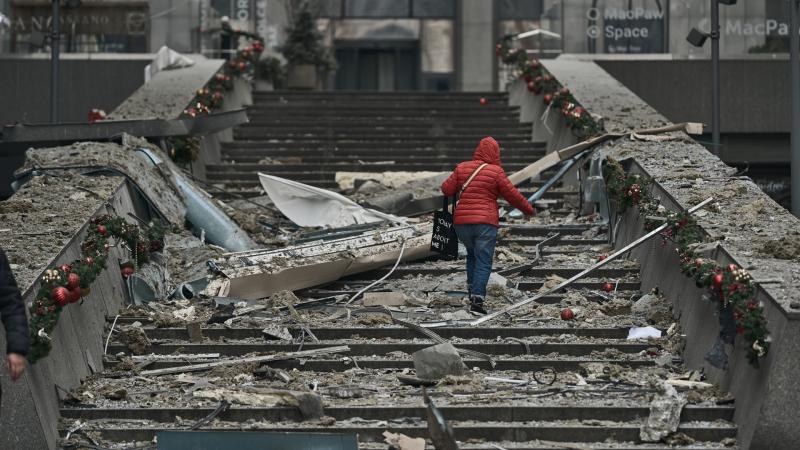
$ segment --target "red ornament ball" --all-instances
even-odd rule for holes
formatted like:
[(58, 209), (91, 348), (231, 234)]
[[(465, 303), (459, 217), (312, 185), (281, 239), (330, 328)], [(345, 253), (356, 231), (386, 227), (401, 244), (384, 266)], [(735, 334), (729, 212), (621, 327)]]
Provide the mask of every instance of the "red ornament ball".
[(553, 98), (552, 94), (546, 94), (543, 96), (543, 100), (545, 104), (550, 105), (552, 102)]
[(609, 282), (605, 282), (602, 286), (601, 289), (605, 292), (609, 293), (613, 291), (614, 291), (614, 286), (613, 284)]
[(85, 263), (90, 266), (93, 265), (94, 261), (95, 260), (91, 257), (86, 257), (85, 259)]
[(74, 273), (69, 273), (68, 277), (67, 278), (67, 287), (71, 290), (73, 290), (80, 287), (80, 276)]
[(569, 92), (570, 92), (568, 88), (564, 87), (559, 90), (559, 94), (561, 95), (565, 95), (565, 96), (569, 94)]
[(67, 264), (64, 264), (59, 267), (61, 271), (65, 273), (69, 273), (71, 270), (71, 266)]
[(481, 97), (479, 101), (480, 104), (482, 105), (486, 105), (488, 102), (486, 98), (482, 97)]
[(527, 84), (527, 88), (530, 92), (534, 92), (536, 89), (536, 84), (532, 81), (528, 81)]
[(134, 269), (132, 267), (128, 266), (121, 268), (121, 274), (124, 279), (126, 279), (131, 275), (134, 273)]
[(59, 286), (52, 290), (50, 295), (52, 300), (57, 304), (62, 307), (69, 303), (71, 296), (70, 292), (67, 288)]
[(81, 299), (82, 293), (80, 287), (76, 287), (75, 289), (70, 289), (70, 303), (75, 303)]
[(496, 44), (496, 55), (500, 55), (502, 50), (502, 45), (500, 44)]
[(561, 311), (560, 315), (561, 319), (566, 321), (573, 320), (575, 316), (573, 310), (569, 308), (566, 308)]
[(531, 68), (536, 69), (538, 69), (540, 65), (539, 61), (537, 59), (533, 59), (530, 64)]
[(237, 67), (240, 72), (244, 72), (246, 70), (247, 66), (246, 62), (242, 61), (238, 63)]
[(713, 288), (718, 290), (722, 288), (722, 284), (724, 279), (723, 275), (720, 273), (718, 273), (713, 276), (711, 280)]
[(103, 225), (98, 225), (96, 230), (100, 235), (105, 236), (107, 235), (107, 228)]
[(728, 266), (728, 270), (732, 272), (733, 271), (738, 269), (738, 266), (735, 264), (729, 264)]

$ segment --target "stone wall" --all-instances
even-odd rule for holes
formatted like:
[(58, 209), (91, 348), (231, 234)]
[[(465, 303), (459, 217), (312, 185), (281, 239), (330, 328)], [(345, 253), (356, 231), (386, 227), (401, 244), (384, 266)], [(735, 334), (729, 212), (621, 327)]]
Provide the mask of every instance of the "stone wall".
[[(697, 214), (698, 222), (712, 240), (720, 241), (720, 246), (713, 257), (721, 264), (735, 263), (747, 269), (759, 283), (758, 299), (763, 303), (772, 342), (770, 352), (757, 370), (747, 363), (742, 339), (738, 339), (730, 356), (730, 368), (723, 372), (704, 362), (704, 356), (719, 333), (714, 303), (700, 301), (702, 292), (691, 281), (679, 272), (677, 255), (670, 246), (662, 247), (658, 238), (646, 243), (631, 254), (642, 264), (643, 291), (657, 286), (673, 303), (675, 316), (686, 335), (687, 343), (684, 358), (689, 368), (702, 368), (711, 381), (730, 391), (736, 397), (736, 417), (741, 448), (764, 449), (790, 449), (800, 440), (800, 434), (790, 410), (800, 399), (800, 389), (792, 382), (799, 369), (795, 351), (800, 333), (800, 305), (797, 288), (800, 275), (796, 263), (800, 253), (800, 221), (769, 198), (748, 178), (735, 176), (736, 170), (726, 165), (683, 133), (672, 133), (665, 142), (634, 141), (626, 137), (600, 145), (599, 151), (628, 163), (633, 170), (648, 174), (655, 181), (654, 194), (674, 210), (691, 207), (710, 195), (715, 198), (715, 206)], [(667, 125), (669, 121), (593, 62), (559, 59), (544, 62), (545, 67), (592, 113), (602, 116), (607, 131), (615, 133)], [(616, 248), (620, 248), (644, 234), (642, 219), (632, 211), (623, 216), (617, 230)], [(511, 100), (523, 106), (522, 111), (535, 117), (542, 108), (541, 97), (524, 92), (518, 86), (511, 91)], [(551, 133), (542, 135), (549, 148), (557, 148), (559, 136), (568, 132), (561, 122), (558, 129), (549, 126)], [(534, 124), (534, 134), (541, 124)]]
[[(92, 284), (90, 294), (79, 302), (65, 308), (52, 335), (53, 345), (49, 356), (28, 367), (22, 378), (12, 383), (4, 367), (0, 374), (2, 401), (0, 408), (0, 448), (38, 450), (56, 447), (60, 403), (67, 391), (79, 385), (82, 378), (103, 370), (103, 359), (106, 317), (115, 315), (126, 302), (124, 283), (117, 267), (128, 258), (126, 251), (112, 247), (106, 268)], [(20, 219), (28, 223), (26, 227), (13, 226), (10, 232), (0, 233), (0, 245), (6, 250), (27, 307), (35, 298), (43, 271), (57, 265), (70, 262), (81, 257), (80, 245), (90, 218), (100, 214), (111, 213), (122, 217), (132, 213), (149, 221), (147, 211), (137, 207), (133, 190), (124, 178), (59, 178), (50, 186), (37, 186), (42, 177), (32, 181), (6, 202), (1, 203), (4, 228), (16, 224), (14, 215), (21, 215), (9, 209), (9, 205), (21, 205), (40, 197), (45, 190), (51, 197), (50, 203), (36, 205)], [(5, 331), (0, 329), (0, 346), (5, 347)], [(95, 195), (88, 195), (83, 188), (84, 183)], [(60, 195), (52, 195), (56, 186)], [(46, 220), (49, 215), (57, 220)]]

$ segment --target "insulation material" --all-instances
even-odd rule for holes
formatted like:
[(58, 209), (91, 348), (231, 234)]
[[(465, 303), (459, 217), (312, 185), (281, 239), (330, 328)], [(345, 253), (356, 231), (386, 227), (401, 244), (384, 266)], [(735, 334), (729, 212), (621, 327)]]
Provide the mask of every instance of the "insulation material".
[(410, 182), (426, 179), (449, 174), (448, 172), (426, 171), (387, 171), (383, 172), (335, 172), (335, 180), (341, 190), (352, 189), (355, 187), (355, 180), (371, 180), (379, 183), (384, 186), (391, 188), (398, 188)]
[(266, 192), (277, 208), (288, 218), (298, 225), (305, 227), (324, 227), (337, 228), (351, 225), (387, 221), (401, 224), (405, 219), (370, 209), (364, 208), (353, 201), (339, 194), (323, 189), (279, 177), (259, 173), (259, 177)]

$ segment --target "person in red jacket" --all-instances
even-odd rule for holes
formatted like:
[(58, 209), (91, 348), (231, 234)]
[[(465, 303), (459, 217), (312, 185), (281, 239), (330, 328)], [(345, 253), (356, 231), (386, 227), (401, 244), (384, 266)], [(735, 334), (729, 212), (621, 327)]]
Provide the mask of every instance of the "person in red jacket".
[[(534, 209), (509, 180), (501, 166), (499, 144), (491, 137), (484, 137), (474, 152), (472, 160), (459, 163), (453, 172), (441, 185), (441, 191), (448, 197), (459, 196), (454, 216), (454, 225), (459, 239), (467, 248), (467, 279), (471, 310), (482, 314), (486, 314), (483, 304), (486, 293), (486, 286), (490, 277), (499, 221), (497, 198), (501, 196), (527, 216), (534, 215)], [(475, 174), (465, 189), (463, 185)]]

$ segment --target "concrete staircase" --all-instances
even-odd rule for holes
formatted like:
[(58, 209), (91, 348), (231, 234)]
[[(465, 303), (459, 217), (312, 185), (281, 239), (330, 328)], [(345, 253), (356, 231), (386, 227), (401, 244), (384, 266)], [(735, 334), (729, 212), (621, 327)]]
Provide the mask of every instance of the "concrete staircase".
[[(234, 192), (255, 195), (260, 188), (256, 173), (260, 171), (325, 188), (337, 188), (334, 178), (337, 171), (381, 172), (386, 171), (450, 171), (455, 163), (469, 159), (478, 141), (486, 135), (494, 136), (502, 145), (502, 160), (507, 171), (514, 171), (543, 155), (543, 146), (530, 143), (530, 124), (518, 123), (518, 108), (507, 106), (507, 94), (489, 93), (479, 94), (457, 93), (400, 93), (276, 92), (257, 92), (248, 113), (250, 123), (235, 129), (233, 142), (223, 144), (222, 164), (207, 166), (207, 180)], [(481, 105), (480, 98), (487, 102)]]
[[(679, 430), (683, 439), (672, 443), (642, 443), (639, 434), (659, 382), (684, 371), (679, 358), (662, 367), (655, 363), (668, 339), (646, 341), (627, 341), (628, 327), (643, 323), (626, 311), (604, 314), (590, 312), (610, 301), (599, 289), (605, 280), (616, 283), (616, 299), (636, 299), (640, 294), (639, 266), (630, 261), (614, 261), (570, 288), (584, 297), (578, 321), (561, 321), (557, 311), (570, 304), (573, 291), (548, 295), (514, 319), (505, 317), (478, 327), (439, 327), (432, 330), (458, 347), (490, 354), (497, 364), (493, 369), (486, 360), (465, 358), (471, 381), (452, 381), (427, 390), (454, 430), (463, 450), (571, 448), (614, 449), (686, 449), (735, 448), (734, 406), (719, 403), (713, 395), (693, 401), (683, 409)], [(232, 191), (254, 193), (256, 169), (328, 188), (336, 170), (413, 170), (446, 170), (469, 156), (478, 138), (491, 133), (504, 145), (503, 163), (509, 173), (542, 155), (541, 148), (530, 142), (503, 94), (420, 94), (256, 93), (250, 124), (236, 130), (236, 140), (225, 148), (225, 164), (209, 167), (211, 177)], [(118, 318), (118, 326), (140, 321), (152, 345), (148, 351), (163, 355), (219, 353), (222, 358), (255, 353), (265, 354), (346, 345), (352, 350), (345, 354), (270, 363), (269, 368), (286, 370), (292, 381), (275, 378), (223, 378), (222, 387), (235, 389), (240, 385), (299, 390), (316, 389), (333, 421), (303, 421), (297, 407), (232, 406), (202, 430), (266, 430), (358, 433), (361, 449), (383, 449), (383, 431), (428, 437), (420, 388), (397, 380), (413, 368), (412, 353), (435, 343), (409, 328), (382, 322), (370, 323), (357, 315), (309, 321), (308, 327), (290, 326), (294, 342), (266, 340), (261, 327), (203, 325), (201, 342), (191, 342), (186, 328), (156, 328), (151, 317), (134, 314)], [(100, 382), (121, 385), (128, 393), (123, 400), (63, 406), (61, 431), (65, 434), (78, 420), (90, 422), (82, 429), (104, 443), (150, 441), (158, 431), (182, 429), (213, 412), (217, 402), (195, 398), (175, 375), (147, 378), (118, 372), (119, 357), (108, 356), (109, 370), (82, 387), (93, 390)], [(562, 233), (558, 243), (544, 247), (540, 264), (513, 278), (524, 295), (533, 295), (552, 276), (568, 277), (594, 262), (608, 242), (608, 229), (601, 224), (575, 222), (568, 190), (546, 195), (549, 223), (506, 225), (498, 248), (515, 252), (529, 261), (535, 257), (537, 244), (552, 232)], [(400, 265), (385, 284), (372, 291), (392, 290), (393, 283), (444, 282), (463, 272), (463, 261), (430, 260)], [(301, 301), (353, 293), (386, 273), (385, 269), (349, 277), (328, 285), (297, 292)], [(149, 364), (147, 370), (188, 364), (178, 357)], [(302, 164), (258, 164), (264, 158), (302, 158)], [(486, 299), (489, 310), (508, 305), (509, 299), (497, 296)], [(113, 338), (107, 354), (129, 353), (127, 346)], [(394, 161), (393, 165), (355, 165), (355, 160)], [(518, 384), (486, 380), (486, 376), (529, 381)], [(400, 313), (405, 320), (424, 319), (424, 314)], [(496, 272), (517, 265), (496, 260)], [(554, 372), (556, 381), (550, 385), (547, 379)], [(596, 377), (591, 367), (602, 367)]]

